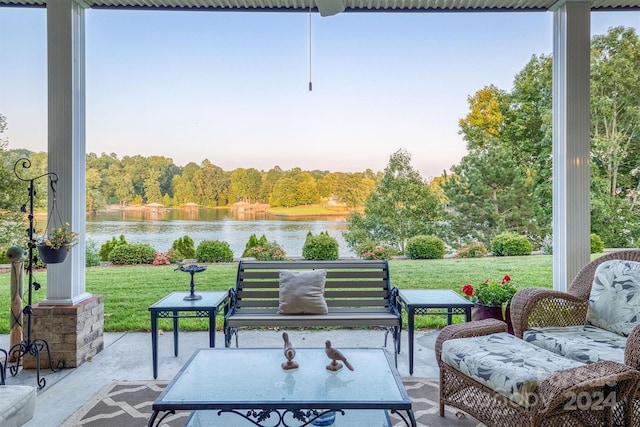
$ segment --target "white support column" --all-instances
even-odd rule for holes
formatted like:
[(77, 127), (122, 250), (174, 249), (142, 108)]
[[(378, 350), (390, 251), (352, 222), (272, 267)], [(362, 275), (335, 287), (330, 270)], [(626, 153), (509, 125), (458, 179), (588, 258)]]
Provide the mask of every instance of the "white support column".
[(554, 11), (553, 92), (553, 287), (557, 290), (565, 290), (577, 273), (590, 259), (590, 50), (590, 1), (567, 1), (560, 3)]
[[(85, 158), (86, 153), (85, 134), (85, 31), (84, 8), (81, 4), (73, 0), (48, 0), (47, 5), (48, 104), (48, 164), (49, 170), (57, 173), (59, 177), (57, 188), (57, 206), (63, 221), (69, 221), (72, 230), (80, 233), (80, 243), (71, 250), (64, 263), (47, 266), (47, 297), (40, 305), (73, 305), (92, 296), (85, 292)], [(51, 193), (49, 193), (49, 211), (52, 203)]]

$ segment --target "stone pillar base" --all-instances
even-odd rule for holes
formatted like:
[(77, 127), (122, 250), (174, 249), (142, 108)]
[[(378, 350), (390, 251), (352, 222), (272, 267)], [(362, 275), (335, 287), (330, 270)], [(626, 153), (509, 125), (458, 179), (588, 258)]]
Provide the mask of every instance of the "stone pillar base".
[[(96, 295), (73, 306), (40, 305), (33, 304), (32, 327), (31, 340), (42, 339), (48, 342), (53, 367), (75, 368), (90, 359), (104, 348), (103, 334), (104, 330), (104, 297), (100, 295)], [(23, 364), (25, 369), (36, 369), (35, 357), (28, 355), (24, 357)], [(41, 368), (46, 369), (50, 368), (46, 350), (44, 348), (40, 358)]]

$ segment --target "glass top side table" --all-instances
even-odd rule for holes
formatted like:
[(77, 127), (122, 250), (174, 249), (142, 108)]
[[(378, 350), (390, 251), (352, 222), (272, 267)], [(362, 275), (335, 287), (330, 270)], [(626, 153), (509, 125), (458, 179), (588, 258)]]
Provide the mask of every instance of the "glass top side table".
[(184, 297), (191, 294), (188, 292), (175, 292), (168, 295), (148, 308), (150, 310), (151, 320), (152, 355), (153, 363), (153, 378), (156, 379), (158, 371), (157, 366), (158, 361), (157, 350), (157, 335), (158, 331), (157, 324), (159, 318), (173, 318), (174, 356), (178, 356), (178, 318), (209, 318), (209, 347), (215, 347), (215, 318), (221, 306), (226, 302), (229, 294), (225, 291), (199, 291), (198, 294), (203, 297), (198, 300), (184, 300)]
[(398, 299), (400, 312), (404, 307), (408, 314), (409, 369), (411, 374), (413, 374), (414, 332), (414, 319), (415, 315), (438, 314), (447, 316), (447, 324), (451, 324), (453, 314), (464, 314), (467, 322), (471, 320), (471, 308), (475, 305), (452, 290), (399, 290), (399, 297)]

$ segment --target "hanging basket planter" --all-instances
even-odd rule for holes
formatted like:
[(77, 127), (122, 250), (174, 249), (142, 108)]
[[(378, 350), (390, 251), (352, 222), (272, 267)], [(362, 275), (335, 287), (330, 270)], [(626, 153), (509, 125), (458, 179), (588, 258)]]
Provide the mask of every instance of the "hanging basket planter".
[(63, 246), (59, 248), (55, 249), (48, 246), (43, 243), (38, 243), (37, 246), (40, 255), (40, 259), (46, 264), (50, 264), (61, 263), (65, 260), (68, 252), (67, 247)]

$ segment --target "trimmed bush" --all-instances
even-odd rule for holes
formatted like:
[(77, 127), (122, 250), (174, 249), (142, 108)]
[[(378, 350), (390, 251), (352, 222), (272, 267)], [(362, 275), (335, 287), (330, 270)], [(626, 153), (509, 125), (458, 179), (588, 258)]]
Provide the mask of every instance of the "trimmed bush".
[(0, 248), (0, 264), (10, 264), (9, 260), (7, 259), (6, 254), (7, 248)]
[(491, 250), (494, 256), (507, 256), (530, 255), (533, 249), (533, 245), (526, 237), (510, 232), (506, 232), (498, 235), (491, 241)]
[(233, 253), (228, 243), (223, 241), (213, 240), (203, 240), (198, 246), (196, 250), (196, 259), (200, 262), (229, 262), (233, 261)]
[(553, 253), (553, 237), (550, 235), (546, 235), (543, 240), (541, 244), (541, 247), (544, 255), (552, 255)]
[(145, 264), (152, 264), (155, 258), (156, 250), (148, 244), (134, 243), (136, 244), (119, 244), (110, 251), (109, 260), (114, 264), (122, 265)]
[(171, 262), (180, 262), (186, 259), (192, 259), (196, 257), (196, 251), (194, 242), (189, 236), (185, 235), (186, 236), (176, 239), (173, 243), (171, 249), (170, 257), (169, 258)]
[(273, 261), (286, 260), (287, 258), (286, 254), (284, 250), (276, 241), (264, 243), (260, 245), (249, 248), (246, 252), (246, 257), (252, 257), (260, 261)]
[(362, 259), (369, 260), (374, 260), (389, 259), (396, 254), (395, 250), (392, 248), (386, 247), (383, 245), (379, 245), (372, 241), (368, 241), (356, 247), (356, 252)]
[(337, 240), (333, 237), (332, 237), (326, 232), (321, 232), (315, 236), (310, 232), (308, 232), (302, 251), (303, 257), (308, 260), (337, 260), (339, 256), (339, 246)]
[(604, 250), (604, 243), (600, 236), (594, 233), (590, 235), (590, 243), (591, 253), (602, 253)]
[(111, 240), (104, 243), (101, 247), (99, 253), (100, 260), (105, 261), (109, 261), (111, 252), (114, 248), (120, 245), (126, 245), (127, 242), (123, 234), (120, 234), (118, 241), (114, 235)]
[(91, 267), (100, 265), (100, 257), (99, 252), (98, 245), (96, 241), (92, 239), (86, 239), (85, 260), (85, 267)]
[(481, 242), (470, 243), (468, 246), (459, 249), (456, 253), (455, 258), (480, 258), (484, 257), (488, 254), (488, 250), (485, 245)]
[(250, 249), (257, 247), (261, 246), (260, 245), (259, 241), (255, 234), (251, 234), (251, 235), (245, 246), (245, 248), (242, 254), (242, 257), (250, 257), (249, 253)]
[(445, 252), (445, 244), (440, 238), (433, 236), (423, 235), (419, 235), (411, 238), (407, 241), (406, 250), (405, 249), (406, 256), (412, 259), (443, 259)]

